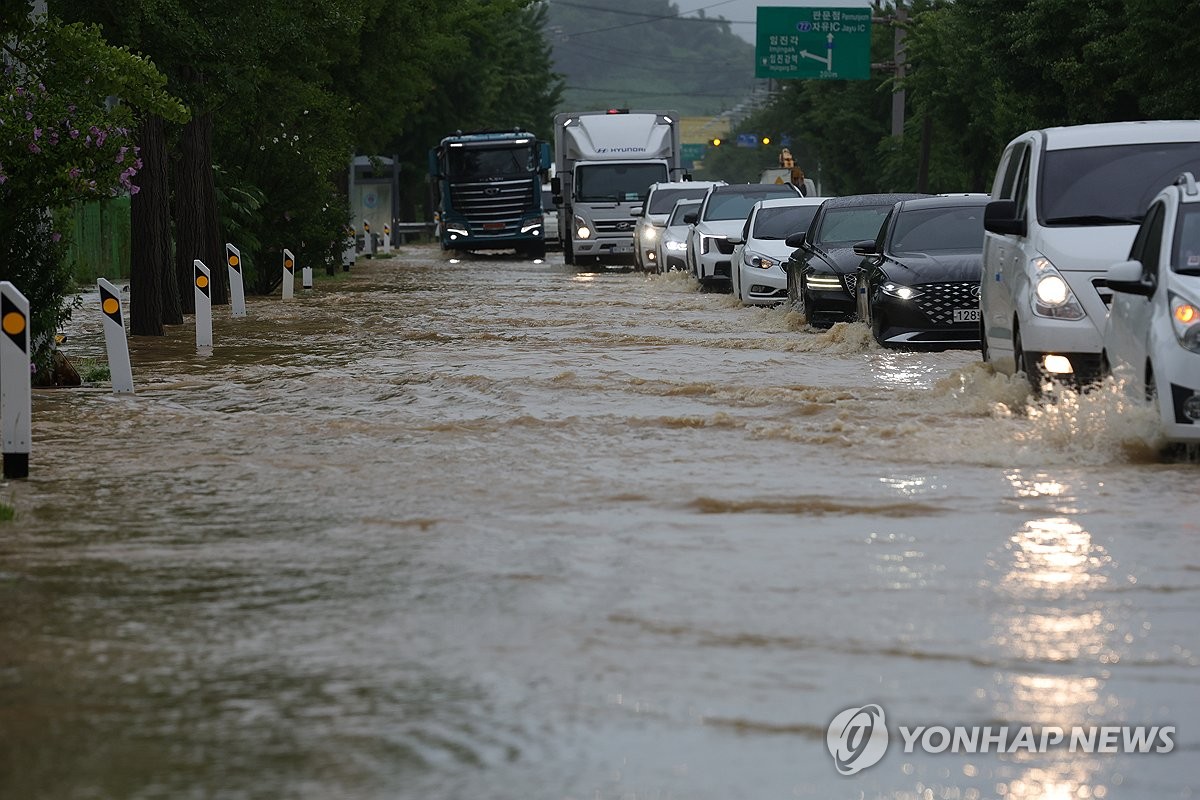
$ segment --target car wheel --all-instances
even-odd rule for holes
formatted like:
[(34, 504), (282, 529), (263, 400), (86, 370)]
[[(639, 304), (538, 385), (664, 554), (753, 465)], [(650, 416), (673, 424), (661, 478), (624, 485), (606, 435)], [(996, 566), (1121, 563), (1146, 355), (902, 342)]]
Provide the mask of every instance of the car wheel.
[(575, 265), (576, 263), (573, 250), (573, 241), (569, 239), (564, 242), (563, 248), (564, 256), (564, 263), (567, 265)]
[(980, 346), (982, 360), (987, 363), (989, 354), (988, 350), (985, 325), (981, 319), (979, 324)]
[(1153, 368), (1151, 363), (1147, 361), (1145, 372), (1145, 398), (1148, 403), (1156, 405), (1158, 395), (1156, 382)]
[(1026, 355), (1023, 349), (1019, 328), (1014, 335), (1014, 360), (1016, 373), (1025, 375), (1035, 396), (1040, 396), (1042, 385), (1042, 376), (1036, 364), (1027, 361)]
[(869, 313), (869, 322), (873, 338), (881, 346), (886, 346), (884, 339), (884, 332), (886, 328), (886, 319), (883, 314), (871, 309)]

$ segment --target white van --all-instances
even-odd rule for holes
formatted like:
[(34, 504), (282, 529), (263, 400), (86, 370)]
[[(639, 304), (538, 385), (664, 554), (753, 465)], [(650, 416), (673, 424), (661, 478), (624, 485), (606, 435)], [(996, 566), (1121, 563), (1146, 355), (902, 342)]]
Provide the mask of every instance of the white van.
[(1082, 382), (1099, 377), (1103, 334), (1111, 293), (1104, 284), (1108, 267), (1128, 254), (1135, 232), (1151, 200), (1184, 171), (1200, 172), (1200, 124), (1200, 120), (1103, 123), (1029, 131), (1010, 142), (1000, 159), (984, 221), (983, 271), (980, 298), (984, 359), (1004, 371), (1024, 372), (1035, 389), (1050, 375)]

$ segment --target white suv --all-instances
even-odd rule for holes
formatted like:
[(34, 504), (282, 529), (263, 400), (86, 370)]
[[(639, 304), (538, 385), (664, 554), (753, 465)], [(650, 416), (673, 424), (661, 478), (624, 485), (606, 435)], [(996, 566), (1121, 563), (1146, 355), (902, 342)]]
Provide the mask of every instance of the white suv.
[(1030, 131), (1014, 139), (1003, 152), (986, 211), (980, 304), (984, 358), (1002, 370), (1024, 372), (1036, 389), (1048, 375), (1088, 382), (1100, 374), (1102, 338), (1111, 293), (1104, 283), (1115, 254), (1127, 253), (1150, 200), (1183, 171), (1200, 171), (1200, 121), (1154, 121), (1095, 124)]
[(1107, 284), (1114, 294), (1104, 337), (1104, 356), (1116, 375), (1125, 378), (1127, 391), (1157, 404), (1168, 441), (1200, 444), (1200, 189), (1192, 173), (1186, 173), (1154, 198), (1134, 239), (1128, 261), (1114, 265), (1107, 274)]

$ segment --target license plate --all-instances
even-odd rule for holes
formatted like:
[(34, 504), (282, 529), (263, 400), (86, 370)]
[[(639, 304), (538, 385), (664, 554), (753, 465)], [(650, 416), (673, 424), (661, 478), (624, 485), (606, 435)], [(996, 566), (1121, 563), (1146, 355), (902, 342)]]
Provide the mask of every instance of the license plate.
[(957, 309), (953, 311), (953, 322), (957, 323), (964, 322), (979, 322), (981, 319), (981, 310), (977, 308), (973, 309)]
[(504, 227), (504, 223), (495, 222), (491, 223), (485, 223), (483, 226), (484, 229), (489, 230), (502, 230)]

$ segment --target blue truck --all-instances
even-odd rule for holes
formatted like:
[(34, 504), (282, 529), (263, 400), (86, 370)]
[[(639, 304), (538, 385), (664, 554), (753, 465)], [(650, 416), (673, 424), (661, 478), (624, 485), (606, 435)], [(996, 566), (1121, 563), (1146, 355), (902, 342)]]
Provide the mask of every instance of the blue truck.
[(549, 144), (529, 132), (518, 130), (504, 132), (490, 131), (466, 133), (459, 131), (443, 138), (437, 146), (429, 151), (429, 174), (434, 187), (437, 229), (442, 249), (462, 253), (491, 250), (511, 250), (531, 258), (545, 258), (546, 245), (541, 188), (551, 165)]

